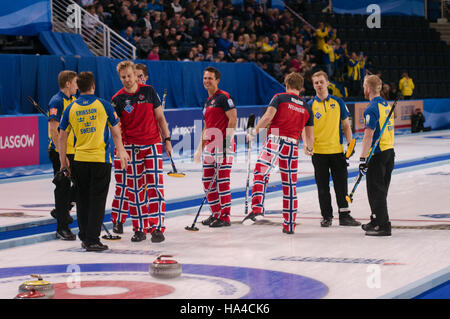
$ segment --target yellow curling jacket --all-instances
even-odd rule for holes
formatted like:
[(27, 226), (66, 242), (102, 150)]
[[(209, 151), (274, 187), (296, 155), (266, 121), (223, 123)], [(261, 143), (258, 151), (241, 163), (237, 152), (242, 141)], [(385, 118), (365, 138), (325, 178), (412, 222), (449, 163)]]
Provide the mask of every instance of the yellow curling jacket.
[(93, 95), (82, 95), (67, 107), (63, 114), (62, 119), (58, 128), (68, 131), (72, 128), (75, 136), (75, 161), (112, 163), (111, 156), (111, 152), (110, 133), (109, 127), (113, 127), (119, 123), (119, 119), (112, 106), (109, 102), (98, 98)]
[[(60, 91), (52, 97), (49, 103), (48, 109), (48, 116), (49, 120), (55, 120), (58, 122), (60, 122), (63, 113), (68, 106), (70, 104), (76, 99), (75, 95), (68, 97), (61, 91)], [(75, 151), (74, 146), (75, 141), (73, 132), (71, 131), (68, 138), (67, 145), (67, 154), (74, 154)], [(54, 149), (58, 151), (55, 146), (52, 140), (50, 130), (50, 122), (48, 126), (49, 147), (48, 145), (49, 150)]]
[(317, 154), (332, 154), (343, 153), (343, 136), (344, 138), (341, 121), (351, 116), (345, 104), (345, 103), (342, 99), (332, 95), (328, 95), (322, 102), (317, 96), (308, 102), (312, 110), (314, 118), (314, 137), (313, 152)]
[[(384, 99), (379, 96), (371, 100), (369, 105), (364, 112), (364, 116), (365, 128), (369, 128), (374, 130), (374, 132), (371, 149), (375, 142), (380, 136), (381, 130), (384, 124), (391, 109), (391, 107), (388, 102)], [(378, 145), (374, 151), (373, 156), (383, 151), (390, 149), (394, 147), (394, 120), (392, 115), (382, 135), (380, 141)], [(366, 154), (367, 157), (370, 154)]]

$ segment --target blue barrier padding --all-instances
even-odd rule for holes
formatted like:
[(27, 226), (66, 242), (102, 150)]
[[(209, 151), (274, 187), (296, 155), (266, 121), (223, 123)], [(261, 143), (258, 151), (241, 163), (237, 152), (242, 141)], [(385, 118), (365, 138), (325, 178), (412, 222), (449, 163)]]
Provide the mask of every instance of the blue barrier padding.
[[(64, 50), (71, 49), (64, 43), (64, 49), (55, 41), (51, 32), (42, 32), (41, 37), (53, 50), (55, 55), (43, 56), (3, 54), (0, 57), (0, 87), (2, 94), (0, 95), (1, 111), (3, 115), (36, 113), (26, 100), (27, 95), (32, 96), (41, 106), (46, 108), (51, 97), (59, 91), (57, 76), (63, 70), (72, 70), (76, 72), (87, 71), (93, 72), (96, 80), (96, 95), (101, 98), (110, 101), (112, 97), (122, 86), (116, 71), (116, 67), (120, 60), (94, 56), (77, 58), (73, 55), (65, 55)], [(160, 61), (136, 60), (135, 62), (145, 64), (149, 70), (149, 77), (148, 84), (152, 85), (161, 98), (165, 88), (167, 91), (166, 108), (201, 107), (208, 96), (203, 86), (203, 70), (208, 66), (215, 66), (222, 74), (219, 87), (229, 93), (233, 98), (236, 105), (260, 105), (267, 104), (275, 94), (284, 91), (284, 87), (277, 81), (253, 63), (228, 63), (194, 62)], [(77, 48), (77, 56), (85, 50), (73, 40), (72, 45)], [(63, 34), (62, 37), (72, 37), (82, 41), (79, 35), (67, 35)]]

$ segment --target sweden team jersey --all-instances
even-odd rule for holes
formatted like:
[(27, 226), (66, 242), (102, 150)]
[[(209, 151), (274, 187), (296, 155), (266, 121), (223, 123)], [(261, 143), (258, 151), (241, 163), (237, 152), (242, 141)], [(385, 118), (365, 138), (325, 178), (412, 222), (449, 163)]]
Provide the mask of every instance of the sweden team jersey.
[[(49, 123), (53, 119), (60, 123), (63, 113), (70, 103), (71, 103), (77, 98), (74, 96), (68, 97), (61, 91), (60, 91), (50, 99), (48, 110)], [(74, 135), (72, 131), (71, 131), (68, 138), (67, 145), (67, 154), (74, 154)], [(58, 151), (55, 146), (51, 138), (50, 129), (50, 123), (49, 126), (49, 148), (50, 150), (54, 149)]]
[[(365, 128), (369, 128), (375, 131), (372, 140), (372, 147), (376, 140), (380, 137), (380, 133), (383, 126), (391, 109), (391, 107), (386, 100), (379, 96), (371, 100), (369, 105), (364, 112), (364, 116)], [(390, 149), (394, 147), (394, 120), (392, 115), (382, 135), (379, 143), (373, 153), (375, 155), (383, 151)]]
[(350, 114), (343, 100), (333, 95), (329, 95), (322, 101), (316, 96), (307, 103), (311, 106), (314, 118), (314, 137), (313, 152), (319, 154), (332, 154), (343, 153), (343, 134), (341, 121), (349, 117)]
[(111, 156), (110, 134), (109, 127), (113, 127), (119, 123), (118, 117), (111, 104), (104, 100), (100, 99), (93, 95), (81, 95), (78, 99), (68, 106), (63, 115), (59, 128), (66, 131), (73, 130), (75, 137), (75, 155), (74, 160), (85, 162), (97, 162), (112, 163)]

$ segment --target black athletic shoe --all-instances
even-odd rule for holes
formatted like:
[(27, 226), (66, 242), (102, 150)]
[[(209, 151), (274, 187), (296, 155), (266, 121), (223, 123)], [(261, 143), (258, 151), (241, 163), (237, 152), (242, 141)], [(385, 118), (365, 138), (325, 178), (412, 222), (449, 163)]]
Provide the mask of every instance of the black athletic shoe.
[(294, 234), (294, 231), (288, 231), (283, 228), (282, 232), (286, 234)]
[(361, 224), (361, 223), (357, 221), (351, 216), (347, 213), (348, 214), (343, 214), (339, 216), (339, 225), (342, 226), (360, 226)]
[(165, 238), (163, 234), (160, 230), (156, 229), (152, 232), (151, 242), (156, 243), (157, 243), (161, 242), (165, 240)]
[(321, 227), (330, 227), (332, 224), (332, 219), (330, 218), (326, 218), (322, 219), (320, 223)]
[(203, 225), (208, 226), (218, 218), (214, 217), (212, 216), (214, 215), (210, 215), (209, 217), (201, 222), (202, 224)]
[(139, 242), (145, 240), (146, 240), (146, 234), (144, 232), (140, 231), (136, 231), (134, 235), (131, 237), (131, 241), (134, 242)]
[[(102, 251), (107, 250), (110, 248), (106, 245), (103, 245), (103, 244), (99, 242), (100, 243), (90, 244), (84, 244), (84, 249), (85, 247), (86, 251)], [(83, 244), (82, 245), (83, 247)]]
[(70, 228), (66, 227), (68, 228), (57, 229), (56, 234), (56, 238), (63, 240), (70, 241), (74, 241), (76, 240), (76, 236), (71, 232)]
[(208, 227), (219, 228), (217, 227), (231, 226), (230, 222), (224, 221), (220, 219), (216, 219), (208, 225), (210, 226)]
[(375, 226), (373, 230), (370, 230), (366, 231), (365, 235), (368, 236), (391, 236), (391, 224), (389, 221), (386, 225), (382, 226)]
[(242, 221), (242, 224), (247, 225), (251, 225), (260, 220), (263, 218), (263, 214), (257, 214), (252, 212), (246, 216)]
[(120, 221), (116, 221), (114, 224), (112, 229), (114, 233), (121, 234), (123, 234), (123, 225)]
[(370, 231), (375, 230), (375, 226), (376, 226), (372, 221), (366, 224), (361, 225), (362, 229), (365, 231)]

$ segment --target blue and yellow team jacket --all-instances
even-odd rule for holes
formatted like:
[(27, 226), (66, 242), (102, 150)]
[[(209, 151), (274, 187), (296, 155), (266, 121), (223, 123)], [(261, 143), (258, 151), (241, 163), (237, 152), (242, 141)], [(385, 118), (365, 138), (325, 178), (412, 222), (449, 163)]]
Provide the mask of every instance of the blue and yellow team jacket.
[[(50, 99), (48, 107), (48, 113), (49, 121), (53, 119), (60, 123), (63, 113), (70, 103), (72, 103), (76, 98), (76, 96), (67, 97), (61, 90)], [(74, 154), (74, 133), (70, 131), (67, 143), (67, 154)], [(49, 126), (49, 147), (48, 145), (49, 150), (54, 150), (58, 151), (55, 146), (51, 138), (50, 129), (50, 123)]]
[(322, 102), (317, 96), (308, 102), (312, 110), (314, 118), (314, 139), (313, 152), (317, 154), (332, 154), (343, 153), (343, 133), (341, 121), (349, 117), (350, 114), (343, 100), (333, 95), (328, 95)]
[(75, 155), (74, 160), (85, 162), (99, 162), (112, 163), (111, 156), (110, 134), (109, 127), (113, 127), (119, 123), (118, 117), (110, 103), (93, 95), (82, 95), (67, 107), (63, 114), (59, 128), (67, 131), (72, 129), (75, 136)]
[[(364, 116), (365, 128), (369, 128), (374, 130), (371, 148), (372, 148), (375, 142), (380, 136), (381, 130), (384, 124), (391, 109), (391, 107), (386, 100), (379, 96), (371, 100), (369, 105), (364, 112)], [(386, 150), (394, 148), (394, 120), (392, 115), (381, 137), (380, 141), (373, 154), (374, 155)], [(367, 157), (370, 154), (366, 154)]]

